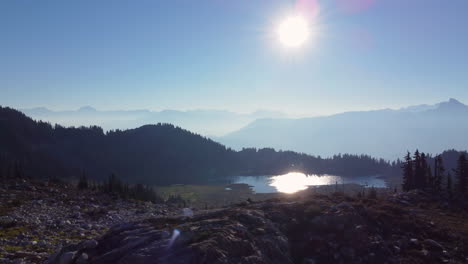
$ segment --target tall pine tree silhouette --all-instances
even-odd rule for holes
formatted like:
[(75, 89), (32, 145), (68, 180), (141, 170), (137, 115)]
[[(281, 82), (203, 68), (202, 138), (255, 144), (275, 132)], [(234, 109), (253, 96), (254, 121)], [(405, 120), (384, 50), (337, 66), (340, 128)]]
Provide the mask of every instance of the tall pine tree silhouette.
[(431, 180), (431, 184), (432, 190), (436, 193), (441, 193), (442, 189), (442, 183), (445, 170), (443, 163), (442, 157), (443, 156), (439, 155), (435, 157), (435, 159), (434, 174)]
[(407, 152), (407, 154), (405, 157), (405, 161), (403, 167), (403, 182), (402, 187), (404, 191), (408, 191), (414, 189), (414, 181), (413, 164), (413, 160), (412, 160), (410, 152)]
[(425, 175), (426, 169), (423, 165), (422, 159), (419, 150), (416, 150), (416, 151), (413, 158), (414, 160), (414, 184), (413, 188), (414, 188), (418, 189), (422, 187), (423, 183), (423, 179)]
[(450, 171), (447, 176), (447, 194), (450, 199), (451, 199), (453, 194), (452, 189), (452, 177), (450, 173)]
[(425, 153), (421, 153), (421, 170), (420, 175), (418, 175), (419, 180), (418, 184), (418, 188), (423, 189), (427, 188), (428, 184), (428, 179), (431, 178), (432, 178), (431, 171), (431, 170), (428, 163), (427, 162), (427, 157)]
[(459, 191), (461, 195), (466, 195), (467, 188), (468, 174), (468, 163), (466, 159), (466, 156), (463, 152), (462, 155), (461, 153), (457, 162), (457, 167), (455, 170), (457, 180), (457, 184), (458, 190)]

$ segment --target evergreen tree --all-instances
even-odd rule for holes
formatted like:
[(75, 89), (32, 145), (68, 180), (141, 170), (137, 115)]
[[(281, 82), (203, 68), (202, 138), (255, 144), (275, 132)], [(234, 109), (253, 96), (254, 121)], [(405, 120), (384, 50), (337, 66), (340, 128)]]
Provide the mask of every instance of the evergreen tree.
[(433, 184), (432, 186), (430, 183), (431, 182), (433, 183), (434, 179), (433, 181), (434, 177), (433, 176), (431, 167), (426, 163), (426, 173), (424, 174), (424, 178), (423, 189), (432, 189)]
[(123, 185), (119, 178), (113, 173), (109, 176), (107, 186), (105, 186), (106, 191), (111, 193), (118, 194), (122, 194), (123, 192)]
[(432, 178), (431, 183), (432, 188), (435, 193), (441, 193), (442, 189), (442, 184), (443, 176), (445, 172), (445, 169), (443, 163), (442, 157), (443, 156), (439, 155), (435, 157), (434, 174)]
[(369, 191), (368, 196), (369, 199), (376, 199), (377, 197), (377, 190), (372, 186)]
[(96, 181), (92, 180), (94, 181), (91, 181), (90, 185), (90, 189), (94, 191), (96, 191), (98, 187), (97, 186), (97, 185)]
[(452, 178), (450, 172), (449, 172), (447, 176), (447, 193), (449, 198), (451, 199), (453, 194), (452, 189)]
[(13, 174), (12, 171), (12, 166), (10, 162), (7, 167), (6, 178), (11, 178)]
[(425, 153), (421, 153), (420, 156), (420, 171), (419, 171), (416, 173), (417, 177), (417, 188), (421, 189), (425, 189), (427, 186), (427, 179), (432, 175), (428, 175), (430, 174), (430, 170), (429, 166), (427, 162), (426, 155)]
[(23, 178), (23, 173), (21, 164), (19, 162), (15, 162), (14, 167), (14, 178), (18, 179)]
[(90, 188), (89, 187), (89, 185), (87, 177), (84, 171), (82, 174), (82, 175), (79, 180), (78, 185), (78, 189), (82, 190)]
[(127, 183), (123, 183), (115, 174), (111, 174), (106, 182), (102, 186), (98, 186), (98, 190), (105, 192), (110, 193), (119, 197), (123, 199), (133, 199), (143, 201), (148, 201), (152, 202), (159, 203), (163, 202), (163, 200), (155, 191), (152, 187), (148, 185), (138, 184), (132, 186)]
[(7, 160), (5, 159), (1, 156), (0, 157), (0, 178), (7, 178), (6, 172), (6, 168)]
[(468, 163), (466, 159), (466, 156), (463, 152), (459, 157), (457, 164), (457, 168), (455, 170), (457, 181), (458, 190), (461, 196), (466, 194), (468, 177)]
[(420, 187), (420, 183), (421, 179), (420, 179), (424, 173), (424, 171), (421, 165), (421, 156), (419, 150), (416, 150), (413, 157), (414, 169), (414, 175), (413, 189), (416, 189)]
[(413, 161), (411, 157), (411, 153), (410, 155), (409, 151), (405, 157), (405, 161), (403, 167), (403, 181), (402, 188), (404, 191), (408, 191), (413, 189), (414, 187), (414, 178)]

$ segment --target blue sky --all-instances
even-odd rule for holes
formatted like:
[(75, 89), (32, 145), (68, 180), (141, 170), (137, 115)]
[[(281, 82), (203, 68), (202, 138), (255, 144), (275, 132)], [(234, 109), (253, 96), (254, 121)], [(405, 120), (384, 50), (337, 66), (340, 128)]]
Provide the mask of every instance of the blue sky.
[(0, 104), (20, 108), (44, 106), (54, 109), (74, 109), (84, 105), (91, 105), (99, 109), (221, 109), (243, 112), (266, 109), (305, 114), (324, 114), (344, 111), (404, 106), (414, 104), (438, 102), (453, 97), (468, 103), (468, 15), (468, 0), (317, 0), (320, 12), (313, 20), (313, 27), (320, 32), (298, 49), (291, 50), (281, 46), (274, 33), (282, 18), (295, 12), (296, 1), (274, 0), (180, 0), (98, 1), (94, 0), (62, 1), (0, 0)]

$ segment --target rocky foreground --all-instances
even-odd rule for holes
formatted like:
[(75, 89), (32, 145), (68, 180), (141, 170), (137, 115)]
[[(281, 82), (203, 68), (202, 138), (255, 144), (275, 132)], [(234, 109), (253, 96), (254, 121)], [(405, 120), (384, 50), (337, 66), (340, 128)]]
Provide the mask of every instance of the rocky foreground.
[(104, 235), (94, 240), (88, 240), (65, 247), (50, 257), (47, 263), (73, 264), (98, 263), (102, 264), (115, 263), (305, 263), (468, 263), (468, 218), (466, 209), (452, 208), (447, 204), (433, 199), (422, 193), (413, 193), (398, 194), (378, 199), (356, 199), (340, 195), (324, 196), (303, 194), (302, 196), (262, 202), (246, 203), (222, 209), (203, 212), (190, 218), (185, 217), (153, 218), (115, 226)]
[(468, 263), (468, 210), (420, 192), (414, 192), (382, 196), (376, 199), (356, 198), (339, 194), (326, 196), (304, 192), (300, 194), (279, 199), (260, 202), (248, 202), (224, 208), (183, 215), (181, 210), (170, 206), (132, 201), (124, 201), (96, 193), (84, 193), (62, 185), (31, 184), (27, 181), (3, 186), (0, 190), (0, 263), (56, 263), (60, 264), (119, 263), (301, 263)]
[(136, 221), (149, 218), (164, 217), (176, 214), (180, 214), (180, 210), (163, 204), (155, 204), (144, 202), (122, 200), (102, 193), (86, 191), (79, 191), (73, 186), (60, 183), (37, 182), (25, 180), (18, 180), (0, 183), (0, 263), (43, 263), (54, 252), (67, 245), (86, 239), (96, 238), (105, 233), (110, 227), (131, 221)]

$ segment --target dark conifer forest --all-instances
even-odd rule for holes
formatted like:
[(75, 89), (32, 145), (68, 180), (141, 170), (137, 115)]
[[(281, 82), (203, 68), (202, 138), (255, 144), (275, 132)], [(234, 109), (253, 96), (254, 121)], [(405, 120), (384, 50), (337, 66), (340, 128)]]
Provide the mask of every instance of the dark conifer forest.
[[(436, 195), (444, 195), (452, 199), (454, 192), (459, 197), (465, 197), (467, 193), (468, 175), (468, 161), (466, 157), (466, 152), (458, 152), (454, 150), (448, 151), (434, 157), (429, 157), (424, 153), (416, 150), (413, 156), (408, 152), (402, 165), (403, 177), (402, 190), (407, 191), (417, 189), (427, 191)], [(455, 185), (453, 182), (451, 171), (455, 176)], [(446, 163), (450, 165), (446, 168)]]
[(364, 155), (339, 154), (329, 158), (324, 158), (288, 151), (278, 151), (269, 148), (259, 149), (246, 149), (235, 151), (209, 139), (170, 124), (148, 125), (128, 130), (115, 130), (104, 132), (102, 128), (96, 126), (86, 127), (66, 127), (33, 120), (17, 110), (1, 107), (0, 112), (0, 174), (5, 177), (44, 177), (53, 178), (80, 177), (84, 171), (90, 179), (103, 180), (113, 173), (126, 182), (148, 184), (199, 183), (222, 179), (227, 176), (248, 175), (270, 175), (298, 171), (313, 174), (331, 174), (347, 176), (382, 175), (398, 168), (395, 173), (399, 175), (399, 165)]

